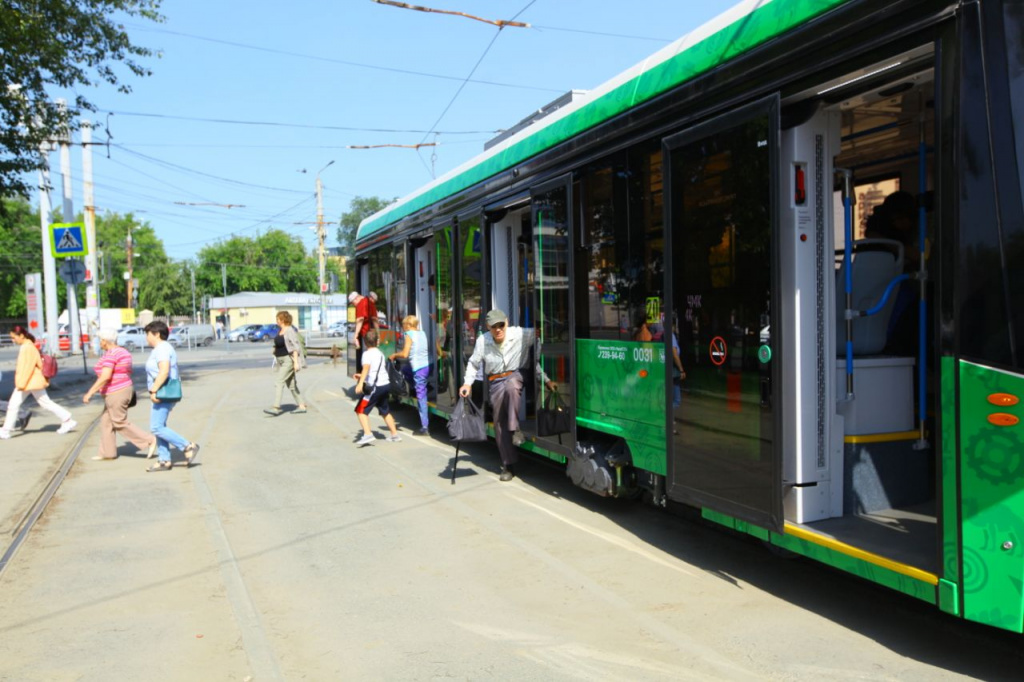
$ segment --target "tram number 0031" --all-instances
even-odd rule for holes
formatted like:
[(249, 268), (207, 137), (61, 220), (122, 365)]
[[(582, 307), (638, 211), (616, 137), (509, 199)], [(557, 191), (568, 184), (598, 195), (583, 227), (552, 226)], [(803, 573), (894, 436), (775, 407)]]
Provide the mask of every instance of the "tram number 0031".
[(652, 362), (654, 358), (654, 348), (633, 348), (633, 360), (637, 362)]

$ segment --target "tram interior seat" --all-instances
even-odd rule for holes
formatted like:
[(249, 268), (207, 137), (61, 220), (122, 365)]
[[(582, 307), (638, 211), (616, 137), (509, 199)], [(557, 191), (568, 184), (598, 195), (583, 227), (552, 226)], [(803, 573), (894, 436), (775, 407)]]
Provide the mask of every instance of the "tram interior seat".
[[(868, 310), (880, 301), (889, 283), (903, 272), (904, 264), (903, 246), (899, 241), (887, 239), (864, 239), (853, 242), (852, 265), (853, 305), (856, 310)], [(874, 315), (855, 318), (853, 322), (853, 356), (877, 355), (885, 348), (889, 323), (895, 303), (897, 288), (893, 289), (889, 299), (881, 311)], [(845, 356), (846, 324), (845, 261), (841, 261), (836, 273), (836, 342), (837, 355)]]

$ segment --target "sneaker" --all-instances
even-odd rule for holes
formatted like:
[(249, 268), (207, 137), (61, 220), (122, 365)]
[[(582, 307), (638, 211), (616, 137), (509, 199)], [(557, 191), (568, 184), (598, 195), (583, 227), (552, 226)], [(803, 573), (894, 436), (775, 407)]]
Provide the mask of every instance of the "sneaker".
[(363, 434), (356, 442), (356, 446), (362, 447), (374, 443), (377, 438), (372, 434)]
[(4, 430), (0, 429), (0, 439), (5, 440), (10, 439), (11, 435), (9, 431)]
[(67, 421), (63, 422), (57, 431), (58, 434), (65, 434), (73, 430), (77, 426), (77, 422), (72, 419), (68, 419)]
[(415, 435), (420, 436), (429, 436), (429, 429), (426, 427), (421, 427), (414, 432)]
[(271, 416), (278, 416), (282, 414), (282, 410), (277, 407), (271, 407), (273, 408), (264, 409), (263, 412)]
[(401, 442), (402, 440), (401, 436), (397, 434), (388, 437), (385, 439), (389, 442)]

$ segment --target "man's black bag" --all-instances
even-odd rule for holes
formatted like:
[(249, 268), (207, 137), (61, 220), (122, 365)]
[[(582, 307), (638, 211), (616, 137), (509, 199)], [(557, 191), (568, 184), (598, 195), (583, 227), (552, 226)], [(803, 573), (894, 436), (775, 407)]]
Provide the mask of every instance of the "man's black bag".
[(556, 391), (550, 391), (545, 400), (544, 407), (537, 410), (537, 427), (539, 436), (553, 436), (571, 431), (571, 422), (569, 412), (565, 403)]
[(448, 423), (448, 430), (451, 440), (462, 442), (471, 442), (486, 441), (487, 435), (483, 412), (469, 398), (460, 398), (456, 404)]
[(389, 383), (389, 389), (392, 396), (405, 397), (410, 394), (408, 383), (405, 376), (395, 362), (389, 359), (385, 360)]

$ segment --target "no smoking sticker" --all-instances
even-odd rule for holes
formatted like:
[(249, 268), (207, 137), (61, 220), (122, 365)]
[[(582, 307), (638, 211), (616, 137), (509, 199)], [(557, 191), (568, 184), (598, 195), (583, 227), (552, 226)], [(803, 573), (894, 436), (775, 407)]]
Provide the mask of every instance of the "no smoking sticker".
[(722, 336), (716, 336), (711, 341), (709, 347), (710, 360), (714, 365), (719, 366), (723, 365), (725, 363), (727, 356), (727, 347), (726, 342)]

